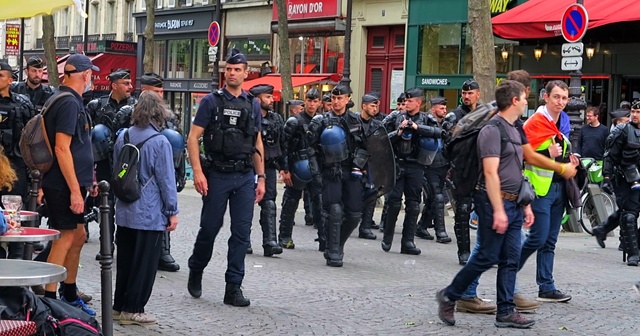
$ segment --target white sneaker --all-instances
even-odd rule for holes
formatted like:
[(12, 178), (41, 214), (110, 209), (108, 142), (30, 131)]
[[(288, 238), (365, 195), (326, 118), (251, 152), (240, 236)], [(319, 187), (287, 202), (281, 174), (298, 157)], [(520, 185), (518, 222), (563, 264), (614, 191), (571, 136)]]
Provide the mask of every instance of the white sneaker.
[(143, 326), (157, 324), (157, 321), (155, 317), (149, 314), (145, 313), (135, 313), (121, 312), (119, 321), (121, 325), (138, 325)]

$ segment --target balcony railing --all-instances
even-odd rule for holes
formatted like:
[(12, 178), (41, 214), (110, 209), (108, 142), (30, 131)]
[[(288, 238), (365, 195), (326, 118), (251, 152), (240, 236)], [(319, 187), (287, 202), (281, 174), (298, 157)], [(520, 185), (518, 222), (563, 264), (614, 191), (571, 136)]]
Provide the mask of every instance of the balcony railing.
[(133, 42), (134, 40), (134, 33), (130, 32), (126, 32), (125, 34), (124, 32), (124, 41), (129, 42)]
[(71, 36), (71, 44), (83, 43), (83, 35), (74, 35), (76, 36)]
[(116, 40), (116, 33), (111, 33), (109, 34), (102, 34), (102, 40)]
[(88, 42), (97, 42), (100, 38), (100, 34), (91, 34), (93, 35), (88, 35), (87, 38)]
[(56, 46), (56, 48), (61, 49), (68, 49), (69, 47), (69, 36), (60, 36), (55, 38)]

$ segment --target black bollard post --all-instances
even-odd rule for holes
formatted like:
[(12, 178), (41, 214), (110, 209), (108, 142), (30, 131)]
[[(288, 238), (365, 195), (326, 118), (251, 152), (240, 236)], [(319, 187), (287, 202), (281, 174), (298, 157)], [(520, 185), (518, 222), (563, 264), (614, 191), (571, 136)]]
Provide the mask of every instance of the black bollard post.
[[(37, 169), (33, 169), (30, 173), (31, 183), (29, 193), (29, 199), (27, 209), (29, 211), (36, 211), (37, 207), (37, 200), (41, 174)], [(23, 254), (23, 260), (32, 260), (33, 254), (33, 242), (27, 242), (24, 247)], [(38, 226), (36, 222), (39, 224), (40, 218), (35, 220), (26, 222), (22, 222), (21, 225), (28, 227), (34, 227)]]
[(111, 248), (112, 244), (111, 239), (110, 229), (108, 224), (110, 215), (109, 198), (109, 192), (110, 186), (108, 182), (103, 180), (99, 183), (100, 199), (100, 222), (105, 225), (100, 225), (101, 232), (100, 251), (101, 257), (100, 261), (101, 267), (101, 289), (102, 311), (102, 327), (104, 336), (113, 336), (112, 307), (112, 267), (113, 259)]

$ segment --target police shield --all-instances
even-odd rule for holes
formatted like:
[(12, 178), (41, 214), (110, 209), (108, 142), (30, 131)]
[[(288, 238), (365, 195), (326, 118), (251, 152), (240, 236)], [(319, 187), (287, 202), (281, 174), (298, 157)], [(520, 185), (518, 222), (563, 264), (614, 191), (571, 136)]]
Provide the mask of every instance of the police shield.
[(396, 180), (396, 168), (393, 149), (388, 137), (386, 130), (381, 126), (367, 136), (366, 143), (368, 152), (370, 156), (367, 169), (373, 189), (377, 190), (377, 196), (379, 197), (387, 193), (394, 187)]

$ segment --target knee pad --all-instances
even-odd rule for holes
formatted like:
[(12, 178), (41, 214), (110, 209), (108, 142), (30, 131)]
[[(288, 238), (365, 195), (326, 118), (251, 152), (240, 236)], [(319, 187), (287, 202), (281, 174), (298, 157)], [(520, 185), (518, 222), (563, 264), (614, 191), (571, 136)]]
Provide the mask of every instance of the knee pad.
[(420, 204), (421, 203), (412, 201), (413, 202), (407, 202), (406, 205), (406, 209), (405, 209), (408, 214), (412, 213), (415, 214), (420, 212)]
[(457, 204), (456, 202), (457, 210), (462, 214), (469, 214), (471, 211), (471, 202), (468, 202), (468, 199), (464, 198), (466, 199), (461, 199)]
[(443, 194), (439, 193), (440, 194), (435, 194), (434, 200), (436, 201), (434, 202), (440, 203), (444, 203), (444, 201), (445, 199)]
[(637, 217), (634, 213), (628, 212), (624, 212), (621, 216), (621, 224), (628, 228), (629, 227), (634, 227), (634, 229), (637, 225)]
[(276, 210), (276, 205), (274, 200), (266, 200), (265, 202), (264, 200), (263, 206), (265, 210), (274, 211)]

